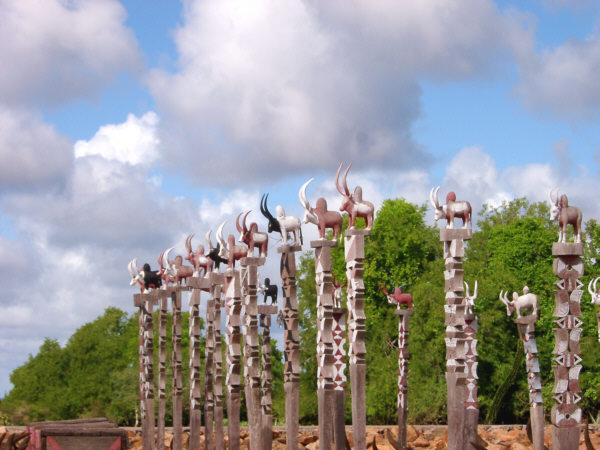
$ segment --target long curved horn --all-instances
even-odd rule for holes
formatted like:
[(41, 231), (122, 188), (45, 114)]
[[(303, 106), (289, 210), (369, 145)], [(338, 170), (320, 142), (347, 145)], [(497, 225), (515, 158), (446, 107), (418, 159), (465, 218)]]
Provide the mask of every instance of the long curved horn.
[(219, 227), (217, 230), (216, 236), (217, 240), (221, 246), (223, 248), (227, 248), (222, 235), (223, 229), (226, 222), (225, 220)]
[(464, 297), (469, 298), (472, 296), (470, 296), (469, 287), (468, 283), (465, 280), (464, 283), (466, 291), (466, 296)]
[(164, 252), (162, 252), (159, 256), (157, 260), (160, 268), (162, 270), (164, 270), (163, 263)]
[(594, 281), (593, 288), (595, 292), (597, 292), (597, 288), (596, 286), (599, 279), (600, 281), (600, 277), (597, 277)]
[(261, 204), (260, 209), (263, 216), (269, 220), (273, 220), (273, 215), (269, 212), (267, 204), (268, 197), (268, 193), (263, 195), (261, 199)]
[(309, 212), (311, 208), (309, 203), (306, 197), (306, 189), (309, 183), (310, 184), (314, 179), (313, 177), (303, 184), (299, 191), (299, 199), (304, 208)]
[(242, 233), (242, 228), (239, 223), (239, 219), (243, 212), (239, 214), (236, 219), (236, 228), (239, 233)]
[(343, 186), (345, 190), (345, 195), (348, 196), (350, 195), (350, 192), (347, 185), (347, 176), (350, 169), (352, 165), (352, 163), (350, 163), (348, 167), (346, 169), (343, 175), (342, 182)]
[(211, 241), (211, 230), (209, 229), (206, 234), (205, 237), (208, 246), (209, 252), (214, 249)]
[(191, 241), (194, 236), (194, 234), (192, 234), (187, 237), (185, 242), (185, 246), (189, 254), (193, 253), (191, 242)]
[(478, 295), (478, 282), (476, 279), (474, 289), (474, 296), (473, 294), (474, 299), (476, 299)]
[[(592, 297), (595, 293), (593, 289), (592, 291), (592, 284), (593, 284), (595, 280), (593, 279), (591, 279), (588, 285), (588, 291)], [(595, 286), (594, 287), (595, 289)]]
[(440, 207), (438, 199), (438, 192), (440, 188), (439, 186), (436, 187), (431, 189), (430, 194), (430, 202), (435, 209), (440, 209)]
[(164, 252), (163, 260), (165, 265), (167, 269), (170, 269), (171, 267), (171, 262), (169, 259), (169, 254), (174, 248), (175, 247), (171, 247)]
[(507, 297), (506, 296), (508, 292), (508, 291), (504, 294), (504, 298), (503, 295), (503, 291), (501, 291), (499, 297), (503, 304), (508, 307), (509, 306), (509, 302)]
[(244, 232), (248, 232), (247, 225), (246, 226), (246, 221), (247, 217), (252, 210), (249, 210), (244, 216), (242, 222), (243, 230)]
[(335, 184), (337, 189), (340, 194), (344, 196), (346, 195), (339, 184), (339, 177), (343, 163), (340, 163), (336, 173)]
[(134, 258), (131, 263), (132, 263), (132, 266), (136, 273), (137, 274), (139, 274), (139, 271), (137, 267), (137, 262), (136, 258)]
[(132, 278), (134, 278), (137, 274), (133, 272), (133, 266), (132, 268), (133, 262), (133, 260), (129, 262), (128, 266), (128, 270)]
[(389, 292), (385, 286), (382, 286), (380, 282), (378, 282), (378, 286), (381, 292), (385, 294), (386, 296), (389, 295)]

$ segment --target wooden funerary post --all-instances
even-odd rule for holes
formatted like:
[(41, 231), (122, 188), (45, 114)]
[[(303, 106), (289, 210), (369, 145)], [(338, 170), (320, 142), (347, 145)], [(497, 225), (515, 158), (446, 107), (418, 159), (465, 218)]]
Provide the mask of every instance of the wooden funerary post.
[(224, 282), (224, 275), (217, 272), (210, 272), (209, 276), (211, 283), (211, 287), (212, 297), (214, 301), (213, 318), (213, 334), (214, 348), (213, 352), (214, 394), (214, 410), (215, 432), (215, 446), (216, 450), (225, 450), (224, 433), (223, 390), (222, 369), (222, 357), (221, 324), (222, 290)]
[(229, 267), (225, 272), (224, 289), (226, 316), (226, 375), (227, 397), (228, 437), (229, 445), (229, 449), (234, 450), (239, 450), (240, 446), (240, 412), (241, 390), (241, 317), (242, 305), (240, 275), (239, 271)]
[(258, 338), (258, 306), (257, 302), (258, 276), (258, 265), (262, 266), (265, 262), (265, 257), (245, 257), (240, 260), (241, 265), (242, 287), (244, 295), (244, 325), (245, 329), (244, 340), (244, 362), (245, 388), (250, 440), (250, 450), (261, 450), (263, 443), (261, 429), (261, 390), (260, 367), (260, 356)]
[(399, 357), (398, 371), (398, 443), (400, 448), (406, 448), (407, 434), (407, 385), (408, 363), (409, 354), (408, 350), (409, 328), (409, 320), (410, 316), (414, 315), (414, 310), (410, 309), (401, 309), (399, 303), (395, 312), (399, 318), (398, 335)]
[(270, 337), (271, 315), (278, 314), (278, 309), (277, 305), (264, 305), (258, 305), (258, 312), (260, 315), (260, 324), (262, 328), (262, 356), (261, 379), (261, 421), (262, 437), (263, 443), (261, 448), (264, 450), (270, 450), (272, 447), (272, 431), (273, 427), (272, 408), (272, 382), (271, 359), (271, 341)]
[(181, 296), (182, 288), (178, 287), (171, 295), (172, 321), (172, 375), (173, 425), (173, 439), (172, 446), (173, 450), (181, 450), (183, 446), (183, 424), (182, 419), (183, 401), (182, 364), (181, 341), (181, 313), (182, 301)]
[[(582, 283), (578, 280), (584, 274), (583, 247), (581, 240), (581, 230), (582, 214), (578, 207), (569, 206), (567, 196), (563, 194), (559, 199), (557, 193), (555, 202), (551, 200), (551, 219), (559, 222), (559, 241), (553, 244), (552, 253), (554, 257), (553, 272), (560, 279), (556, 282), (554, 320), (557, 326), (554, 330), (555, 340), (553, 367), (555, 380), (553, 390), (554, 398), (557, 403), (551, 410), (553, 449), (570, 450), (579, 448), (579, 427), (582, 417), (582, 411), (578, 404), (580, 400), (579, 374), (582, 368), (581, 363), (580, 337), (582, 330), (581, 311)], [(573, 225), (574, 242), (566, 242), (567, 224)]]
[(295, 252), (301, 251), (301, 246), (285, 244), (278, 248), (277, 252), (282, 254), (280, 266), (283, 297), (283, 305), (281, 315), (284, 326), (284, 380), (286, 424), (286, 442), (287, 450), (298, 450), (299, 420), (299, 393), (300, 363), (298, 321), (298, 309)]
[(215, 301), (212, 296), (207, 300), (206, 315), (205, 350), (205, 375), (204, 379), (205, 399), (204, 407), (205, 413), (204, 417), (205, 429), (205, 448), (208, 450), (214, 450), (215, 446), (213, 438), (214, 404), (214, 392), (213, 375), (214, 363), (213, 359), (214, 351), (214, 319)]
[(334, 361), (333, 352), (333, 297), (334, 293), (331, 256), (331, 248), (339, 246), (337, 241), (322, 239), (311, 242), (311, 247), (315, 249), (315, 266), (317, 297), (317, 324), (318, 328), (317, 343), (318, 379), (317, 378), (319, 441), (321, 448), (330, 448), (333, 438), (333, 418), (332, 413), (334, 405), (333, 365)]
[(347, 309), (342, 307), (339, 303), (336, 292), (334, 296), (333, 321), (333, 360), (334, 404), (333, 421), (335, 446), (336, 450), (345, 450), (346, 446), (345, 421), (345, 391), (346, 379), (345, 370), (346, 366), (345, 359), (345, 349), (346, 321)]

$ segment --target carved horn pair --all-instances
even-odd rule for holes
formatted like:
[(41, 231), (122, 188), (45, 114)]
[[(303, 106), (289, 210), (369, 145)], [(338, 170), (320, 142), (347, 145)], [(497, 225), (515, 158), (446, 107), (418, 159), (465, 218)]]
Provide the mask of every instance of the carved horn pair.
[(343, 192), (342, 189), (339, 183), (339, 177), (343, 163), (340, 163), (336, 175), (336, 179), (335, 181), (336, 187), (340, 194), (349, 198), (350, 194), (347, 184), (347, 175), (352, 165), (352, 163), (350, 163), (348, 167), (346, 169), (343, 175), (342, 182), (344, 188)]
[(510, 307), (512, 303), (509, 301), (507, 297), (508, 291), (504, 292), (505, 291), (501, 291), (499, 295), (499, 299), (508, 307)]
[(600, 281), (600, 277), (598, 277), (596, 278), (590, 281), (590, 282), (588, 285), (588, 291), (592, 296), (597, 293), (597, 283), (599, 279)]
[(226, 249), (227, 247), (227, 245), (224, 240), (222, 234), (224, 226), (226, 222), (225, 220), (219, 227), (217, 230), (216, 237), (218, 242), (221, 246), (222, 249)]
[[(559, 189), (557, 188), (553, 189), (552, 188), (549, 192), (549, 200), (551, 205), (558, 205), (559, 201)], [(556, 190), (556, 199), (553, 199), (553, 194)]]
[(379, 282), (378, 281), (378, 286), (381, 292), (385, 294), (386, 296), (389, 295), (390, 295), (389, 292), (386, 287)]
[(431, 189), (429, 197), (430, 201), (430, 202), (435, 209), (441, 209), (438, 199), (438, 192), (440, 188), (440, 185), (436, 187)]
[(193, 252), (192, 248), (191, 241), (194, 236), (194, 234), (192, 234), (187, 237), (185, 242), (185, 246), (188, 252), (188, 254), (192, 254)]
[(135, 257), (134, 259), (129, 262), (128, 266), (128, 270), (133, 279), (139, 272), (137, 268), (137, 265)]
[[(478, 294), (478, 283), (476, 279), (474, 287), (474, 291), (473, 298), (476, 299)], [(471, 297), (469, 289), (469, 286), (465, 280), (464, 284), (466, 289), (466, 297), (469, 298)]]
[(237, 231), (241, 233), (245, 233), (249, 231), (248, 230), (246, 224), (246, 219), (251, 210), (249, 210), (244, 216), (242, 222), (242, 226), (240, 226), (239, 221), (240, 216), (244, 213), (243, 212), (238, 215), (236, 219), (236, 227)]
[(271, 213), (269, 212), (267, 204), (268, 194), (263, 194), (262, 198), (261, 199), (260, 210), (264, 217), (268, 219), (268, 220), (272, 220), (274, 219)]

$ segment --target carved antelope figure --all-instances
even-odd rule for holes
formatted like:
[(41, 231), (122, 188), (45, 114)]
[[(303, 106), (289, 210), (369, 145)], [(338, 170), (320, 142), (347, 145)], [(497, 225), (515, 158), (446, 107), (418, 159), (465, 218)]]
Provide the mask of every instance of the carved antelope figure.
[(343, 288), (347, 285), (347, 281), (342, 284), (340, 284), (340, 283), (337, 279), (333, 278), (333, 284), (334, 288), (333, 295), (333, 299), (334, 307), (338, 308), (342, 308), (341, 303), (343, 291)]
[(183, 265), (183, 259), (181, 255), (177, 255), (174, 260), (169, 260), (169, 254), (173, 249), (175, 247), (170, 247), (164, 254), (163, 259), (165, 267), (165, 273), (172, 278), (174, 283), (179, 285), (183, 283), (189, 277), (193, 276), (194, 270), (192, 267), (186, 266)]
[(145, 263), (142, 270), (138, 270), (135, 257), (128, 265), (128, 269), (132, 279), (129, 285), (139, 287), (141, 293), (148, 293), (150, 288), (160, 288), (161, 284), (161, 277), (155, 271), (151, 271), (149, 263)]
[(246, 225), (246, 218), (251, 211), (249, 211), (244, 215), (241, 227), (239, 223), (239, 218), (244, 213), (240, 213), (236, 219), (236, 228), (240, 234), (238, 241), (245, 243), (248, 247), (248, 256), (252, 256), (254, 252), (254, 248), (258, 246), (260, 257), (266, 257), (268, 245), (268, 233), (258, 231), (258, 225), (254, 222), (251, 223), (249, 229)]
[[(203, 245), (198, 245), (195, 252), (192, 249), (192, 244), (191, 244), (194, 234), (190, 234), (186, 239), (185, 244), (188, 254), (186, 258), (192, 265), (194, 268), (194, 276), (203, 276), (207, 273), (212, 271), (213, 266), (214, 262), (208, 255), (205, 255), (205, 249)], [(207, 242), (209, 241), (210, 231), (206, 234)], [(204, 269), (204, 273), (201, 275), (200, 269)], [(210, 249), (210, 243), (209, 246)]]
[(227, 244), (224, 240), (222, 234), (224, 226), (226, 222), (225, 220), (219, 227), (217, 231), (217, 240), (220, 246), (219, 256), (225, 259), (227, 263), (229, 268), (234, 267), (236, 261), (248, 256), (248, 251), (247, 247), (240, 245), (235, 245), (235, 238), (233, 234), (229, 234)]
[(221, 263), (228, 263), (228, 259), (224, 258), (220, 256), (221, 250), (221, 246), (218, 242), (216, 247), (213, 246), (211, 240), (211, 230), (209, 230), (206, 235), (206, 239), (208, 246), (209, 250), (208, 257), (212, 260), (217, 271), (219, 270)]
[(294, 216), (286, 216), (283, 208), (280, 204), (276, 208), (276, 217), (273, 217), (271, 213), (269, 212), (267, 204), (268, 194), (264, 194), (261, 200), (261, 212), (264, 217), (268, 219), (268, 233), (277, 232), (281, 232), (282, 242), (285, 245), (288, 241), (288, 233), (292, 233), (294, 237), (294, 245), (302, 245), (303, 243), (301, 225), (300, 220)]
[(401, 286), (396, 287), (393, 294), (389, 293), (385, 286), (378, 282), (379, 290), (386, 295), (387, 299), (390, 304), (396, 304), (399, 309), (401, 304), (406, 304), (408, 309), (412, 308), (413, 302), (412, 295), (407, 293), (403, 293)]
[(266, 304), (268, 298), (270, 298), (270, 305), (277, 305), (278, 290), (278, 286), (270, 283), (270, 278), (265, 278), (264, 285), (259, 285), (258, 292), (264, 295), (263, 303)]
[(567, 227), (570, 223), (572, 225), (576, 243), (581, 242), (581, 230), (582, 214), (580, 209), (576, 207), (568, 205), (568, 197), (564, 194), (558, 197), (558, 190), (556, 190), (556, 199), (551, 198), (553, 191), (550, 191), (549, 195), (549, 199), (551, 207), (551, 220), (558, 220), (559, 228), (559, 233), (558, 242), (566, 242)]
[(469, 290), (469, 286), (466, 281), (465, 283), (464, 281), (466, 295), (465, 293), (465, 296), (466, 304), (469, 311), (471, 312), (475, 304), (475, 300), (477, 299), (478, 293), (478, 284), (477, 279), (475, 282), (473, 295), (471, 295)]
[(538, 296), (529, 292), (529, 289), (526, 285), (523, 289), (523, 295), (519, 296), (517, 292), (513, 292), (513, 301), (509, 301), (507, 297), (508, 291), (505, 294), (502, 290), (498, 298), (506, 305), (507, 311), (507, 316), (511, 316), (515, 310), (518, 318), (521, 318), (521, 311), (525, 309), (531, 309), (534, 316), (538, 316)]
[(347, 175), (353, 163), (350, 163), (343, 174), (342, 183), (344, 189), (342, 189), (339, 183), (339, 176), (343, 163), (341, 163), (337, 170), (335, 183), (338, 191), (344, 198), (343, 199), (340, 207), (340, 211), (344, 211), (348, 213), (349, 217), (349, 226), (353, 228), (357, 217), (361, 217), (365, 219), (366, 223), (366, 229), (371, 229), (374, 212), (374, 205), (370, 202), (362, 200), (362, 188), (359, 186), (356, 187), (353, 194), (350, 194), (347, 184)]
[(471, 217), (472, 209), (470, 203), (467, 201), (456, 201), (456, 196), (454, 192), (450, 191), (447, 195), (446, 200), (446, 204), (441, 206), (439, 205), (438, 196), (439, 186), (430, 190), (430, 202), (435, 209), (435, 221), (445, 218), (447, 222), (446, 228), (453, 229), (454, 227), (454, 218), (461, 218), (463, 221), (463, 228), (467, 228), (471, 226)]
[(328, 211), (327, 201), (322, 197), (317, 200), (315, 208), (312, 208), (306, 197), (306, 189), (309, 183), (315, 178), (311, 178), (300, 188), (299, 197), (301, 203), (305, 209), (303, 220), (304, 223), (312, 223), (318, 226), (320, 239), (325, 239), (325, 232), (327, 228), (332, 229), (333, 233), (333, 238), (336, 240), (342, 228), (342, 217), (340, 213), (336, 211)]

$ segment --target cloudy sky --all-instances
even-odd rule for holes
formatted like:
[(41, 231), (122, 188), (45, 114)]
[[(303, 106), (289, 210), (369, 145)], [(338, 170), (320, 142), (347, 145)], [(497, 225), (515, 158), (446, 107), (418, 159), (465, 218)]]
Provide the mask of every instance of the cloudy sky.
[[(380, 204), (385, 197), (401, 197), (423, 204), (432, 185), (455, 190), (459, 198), (471, 200), (475, 208), (519, 196), (542, 201), (551, 187), (560, 187), (588, 218), (599, 217), (600, 109), (600, 5), (592, 0), (534, 0), (523, 2), (478, 0), (354, 1), (275, 0), (235, 1), (52, 0), (24, 1), (0, 0), (0, 223), (0, 397), (10, 389), (9, 373), (36, 352), (44, 337), (58, 338), (63, 344), (76, 328), (100, 315), (109, 304), (134, 313), (127, 263), (133, 257), (154, 263), (159, 252), (174, 244), (181, 251), (186, 234), (201, 236), (227, 218), (227, 232), (234, 232), (233, 220), (240, 211), (258, 208), (261, 193), (270, 192), (271, 208), (281, 203), (288, 213), (302, 214), (296, 191), (307, 178), (316, 177), (308, 192), (310, 200), (322, 195), (338, 205), (333, 179), (339, 161), (353, 162), (349, 185), (362, 184), (365, 198)], [(276, 237), (270, 245), (273, 256), (262, 273), (277, 279)], [(305, 237), (316, 233), (306, 225)]]

